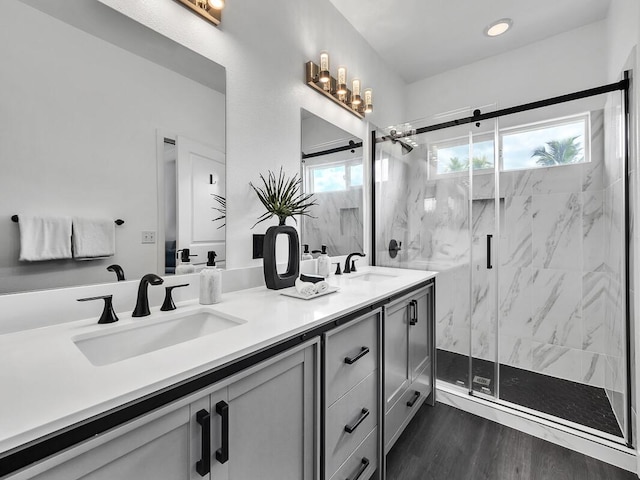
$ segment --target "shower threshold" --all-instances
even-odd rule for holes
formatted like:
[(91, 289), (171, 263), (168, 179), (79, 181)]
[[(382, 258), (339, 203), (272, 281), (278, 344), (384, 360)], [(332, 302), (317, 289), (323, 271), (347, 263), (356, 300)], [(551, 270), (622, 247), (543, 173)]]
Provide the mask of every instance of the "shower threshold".
[[(546, 375), (506, 365), (500, 365), (500, 399), (515, 404), (604, 432), (622, 439), (623, 435), (604, 389)], [(469, 373), (469, 356), (437, 349), (437, 378), (448, 383), (466, 386)], [(494, 363), (485, 360), (474, 358), (472, 375), (474, 380), (473, 389), (490, 395), (495, 391), (494, 372)]]

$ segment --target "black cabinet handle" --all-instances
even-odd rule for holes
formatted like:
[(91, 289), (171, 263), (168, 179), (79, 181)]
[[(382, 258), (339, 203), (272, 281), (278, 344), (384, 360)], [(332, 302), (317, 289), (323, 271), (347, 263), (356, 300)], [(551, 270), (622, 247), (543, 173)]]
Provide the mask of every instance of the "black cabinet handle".
[(210, 473), (211, 443), (211, 420), (210, 413), (203, 409), (201, 409), (196, 414), (196, 422), (201, 425), (201, 460), (197, 461), (196, 466), (196, 470), (199, 475), (204, 477)]
[(494, 235), (488, 234), (487, 235), (487, 269), (492, 269), (492, 261), (491, 257), (492, 247), (492, 236)]
[(344, 431), (350, 434), (354, 432), (359, 425), (369, 416), (370, 411), (366, 408), (362, 408), (360, 417), (352, 424), (351, 425), (347, 425), (344, 427)]
[(417, 300), (411, 300), (409, 304), (410, 310), (410, 318), (409, 323), (411, 326), (415, 326), (418, 322), (418, 304)]
[(413, 396), (411, 400), (407, 401), (406, 405), (408, 406), (406, 407), (413, 407), (414, 405), (421, 395), (419, 391), (415, 391)]
[(369, 353), (369, 348), (365, 346), (361, 348), (361, 350), (356, 356), (352, 357), (345, 357), (344, 361), (345, 363), (350, 365), (354, 363), (364, 356), (368, 353)]
[(358, 480), (370, 464), (370, 462), (366, 457), (362, 459), (361, 464), (357, 471), (355, 473), (353, 477), (349, 477), (345, 480)]
[(227, 462), (229, 458), (229, 406), (225, 401), (221, 401), (216, 404), (216, 413), (222, 417), (222, 444), (221, 448), (216, 451), (216, 458), (219, 463), (223, 464)]

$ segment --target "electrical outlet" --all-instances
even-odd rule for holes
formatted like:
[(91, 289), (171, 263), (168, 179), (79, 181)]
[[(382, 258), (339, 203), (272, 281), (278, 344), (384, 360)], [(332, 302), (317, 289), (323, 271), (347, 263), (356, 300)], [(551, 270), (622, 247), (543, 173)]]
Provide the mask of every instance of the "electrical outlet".
[(155, 244), (156, 242), (156, 232), (154, 231), (142, 231), (142, 239), (141, 243), (144, 244)]

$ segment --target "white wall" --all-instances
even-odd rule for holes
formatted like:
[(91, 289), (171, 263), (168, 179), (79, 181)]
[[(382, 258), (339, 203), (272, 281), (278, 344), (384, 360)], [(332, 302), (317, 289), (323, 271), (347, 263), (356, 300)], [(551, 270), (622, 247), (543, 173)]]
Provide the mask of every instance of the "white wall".
[(310, 60), (316, 61), (320, 50), (329, 50), (332, 65), (347, 64), (350, 77), (358, 75), (366, 86), (374, 89), (374, 113), (366, 118), (374, 124), (385, 125), (392, 119), (404, 117), (403, 92), (404, 84), (398, 75), (391, 71), (372, 49), (335, 9), (328, 0), (307, 1), (289, 0), (270, 1), (258, 0), (229, 1), (223, 13), (222, 24), (217, 28), (199, 18), (175, 2), (115, 0), (99, 0), (104, 3), (226, 67), (227, 71), (227, 245), (227, 266), (237, 268), (261, 264), (261, 260), (252, 260), (252, 234), (264, 232), (269, 225), (264, 224), (249, 230), (263, 210), (248, 184), (268, 169), (277, 170), (281, 165), (290, 175), (300, 170), (300, 107), (304, 108), (363, 139), (369, 138), (367, 124), (326, 99), (304, 84), (304, 64)]
[(606, 26), (603, 20), (497, 56), (491, 57), (408, 85), (406, 98), (407, 116), (397, 121), (414, 120), (464, 107), (474, 107), (497, 103), (499, 108), (504, 108), (597, 86), (607, 83), (606, 66)]

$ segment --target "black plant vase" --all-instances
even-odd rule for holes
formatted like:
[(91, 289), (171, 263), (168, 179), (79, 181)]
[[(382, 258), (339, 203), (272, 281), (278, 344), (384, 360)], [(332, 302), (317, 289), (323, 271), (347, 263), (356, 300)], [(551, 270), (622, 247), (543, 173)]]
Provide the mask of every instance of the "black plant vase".
[[(266, 287), (275, 290), (294, 286), (296, 278), (299, 276), (300, 260), (299, 239), (297, 231), (293, 226), (287, 226), (282, 222), (277, 226), (272, 226), (267, 229), (264, 240), (263, 249), (263, 267)], [(276, 239), (279, 234), (287, 235), (289, 242), (287, 270), (282, 274), (277, 273), (276, 256)]]

